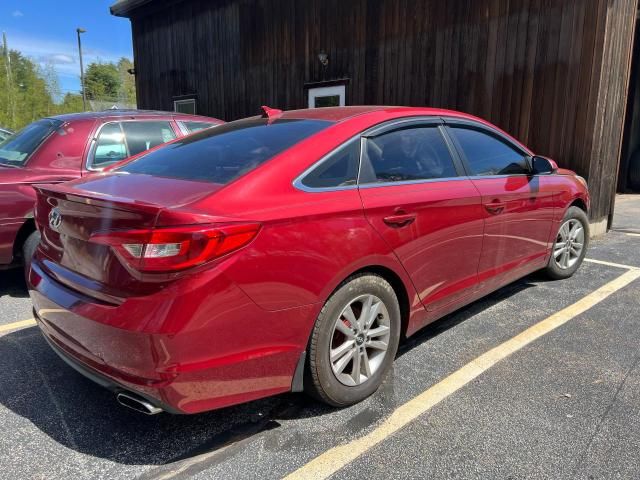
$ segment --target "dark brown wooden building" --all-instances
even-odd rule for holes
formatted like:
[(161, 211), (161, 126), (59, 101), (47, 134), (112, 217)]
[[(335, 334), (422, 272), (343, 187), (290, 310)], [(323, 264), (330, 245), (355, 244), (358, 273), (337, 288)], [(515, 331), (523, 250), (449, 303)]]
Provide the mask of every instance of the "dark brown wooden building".
[[(629, 84), (638, 0), (121, 0), (111, 7), (113, 14), (131, 18), (139, 108), (192, 111), (229, 120), (255, 114), (262, 104), (284, 109), (340, 104), (426, 105), (461, 110), (485, 117), (541, 153), (550, 156), (588, 179), (593, 199), (591, 218), (596, 230), (603, 231), (612, 213), (619, 169), (628, 175), (628, 160), (636, 143), (633, 102), (628, 103)], [(623, 140), (627, 151), (620, 163)], [(619, 188), (626, 188), (626, 179), (621, 179)], [(625, 112), (629, 112), (625, 138)]]

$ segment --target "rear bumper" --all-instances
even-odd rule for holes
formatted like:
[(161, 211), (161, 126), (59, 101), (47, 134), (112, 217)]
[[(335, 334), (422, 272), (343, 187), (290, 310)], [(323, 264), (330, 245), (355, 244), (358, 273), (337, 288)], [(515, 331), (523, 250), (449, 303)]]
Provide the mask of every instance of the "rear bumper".
[[(303, 319), (314, 313), (312, 306), (278, 312), (267, 312), (245, 298), (243, 293), (224, 278), (215, 278), (210, 282), (197, 281), (207, 294), (195, 291), (198, 301), (187, 297), (195, 292), (187, 288), (180, 298), (167, 299), (167, 290), (146, 297), (127, 299), (120, 305), (105, 304), (67, 287), (48, 274), (36, 255), (29, 276), (29, 288), (34, 307), (34, 315), (45, 338), (56, 352), (77, 371), (104, 387), (114, 391), (130, 390), (170, 413), (197, 413), (289, 391), (299, 358), (306, 346), (306, 328)], [(180, 299), (190, 304), (200, 301), (196, 308), (186, 309)], [(291, 325), (300, 325), (298, 330)]]
[[(97, 370), (93, 370), (71, 356), (58, 346), (52, 338), (43, 333), (44, 338), (55, 353), (68, 365), (86, 378), (107, 389), (115, 393), (130, 391), (127, 387), (118, 383), (112, 379), (104, 375), (100, 374)], [(178, 414), (185, 413), (175, 409), (171, 406), (162, 403), (156, 398), (151, 397), (140, 391), (133, 392), (141, 396), (154, 405), (159, 407), (168, 412), (174, 414)], [(34, 310), (34, 317), (41, 322)]]

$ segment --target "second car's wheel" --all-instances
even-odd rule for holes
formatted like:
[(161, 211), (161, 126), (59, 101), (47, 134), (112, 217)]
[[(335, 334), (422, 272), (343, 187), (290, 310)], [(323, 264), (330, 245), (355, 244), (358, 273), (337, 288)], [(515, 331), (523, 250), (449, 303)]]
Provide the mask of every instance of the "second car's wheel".
[(399, 342), (401, 319), (397, 296), (389, 283), (380, 276), (372, 274), (361, 274), (349, 278), (328, 298), (317, 319), (310, 339), (308, 351), (309, 357), (305, 389), (313, 396), (333, 406), (347, 406), (361, 401), (377, 390), (394, 360)]
[(25, 241), (22, 248), (23, 261), (25, 276), (28, 277), (31, 260), (40, 241), (40, 233), (36, 230), (29, 235)]
[(581, 264), (586, 254), (589, 241), (589, 223), (586, 213), (581, 209), (575, 206), (568, 209), (562, 221), (553, 246), (551, 256), (548, 264), (546, 268), (546, 272), (551, 278), (558, 279), (564, 279), (572, 276)]

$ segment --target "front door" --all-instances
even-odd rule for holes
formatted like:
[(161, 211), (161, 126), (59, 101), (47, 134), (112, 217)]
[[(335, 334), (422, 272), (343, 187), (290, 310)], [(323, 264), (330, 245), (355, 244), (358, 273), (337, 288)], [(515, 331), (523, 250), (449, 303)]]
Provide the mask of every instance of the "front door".
[(479, 280), (482, 286), (498, 286), (522, 275), (522, 271), (542, 267), (549, 250), (549, 240), (554, 211), (553, 190), (542, 181), (543, 177), (532, 175), (527, 153), (514, 143), (500, 135), (482, 127), (453, 124), (448, 130), (459, 149), (469, 175), (481, 195), (485, 225), (483, 247), (478, 269)]
[(386, 128), (364, 139), (359, 188), (367, 219), (394, 251), (409, 275), (424, 305), (430, 310), (436, 310), (472, 292), (477, 285), (477, 268), (482, 246), (483, 212), (478, 192), (471, 180), (459, 175), (462, 171), (455, 153), (443, 136), (439, 123), (431, 121), (426, 123), (403, 123)]

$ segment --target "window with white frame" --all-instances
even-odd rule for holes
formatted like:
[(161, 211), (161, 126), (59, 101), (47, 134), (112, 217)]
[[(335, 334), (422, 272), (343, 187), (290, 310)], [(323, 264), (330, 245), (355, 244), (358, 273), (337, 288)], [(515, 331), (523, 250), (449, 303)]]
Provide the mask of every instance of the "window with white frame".
[(179, 113), (190, 114), (196, 114), (196, 100), (193, 98), (190, 99), (174, 100), (174, 111)]
[(336, 85), (333, 86), (309, 88), (308, 93), (308, 107), (311, 108), (331, 107), (338, 106), (345, 106), (345, 100), (346, 92), (345, 85)]

